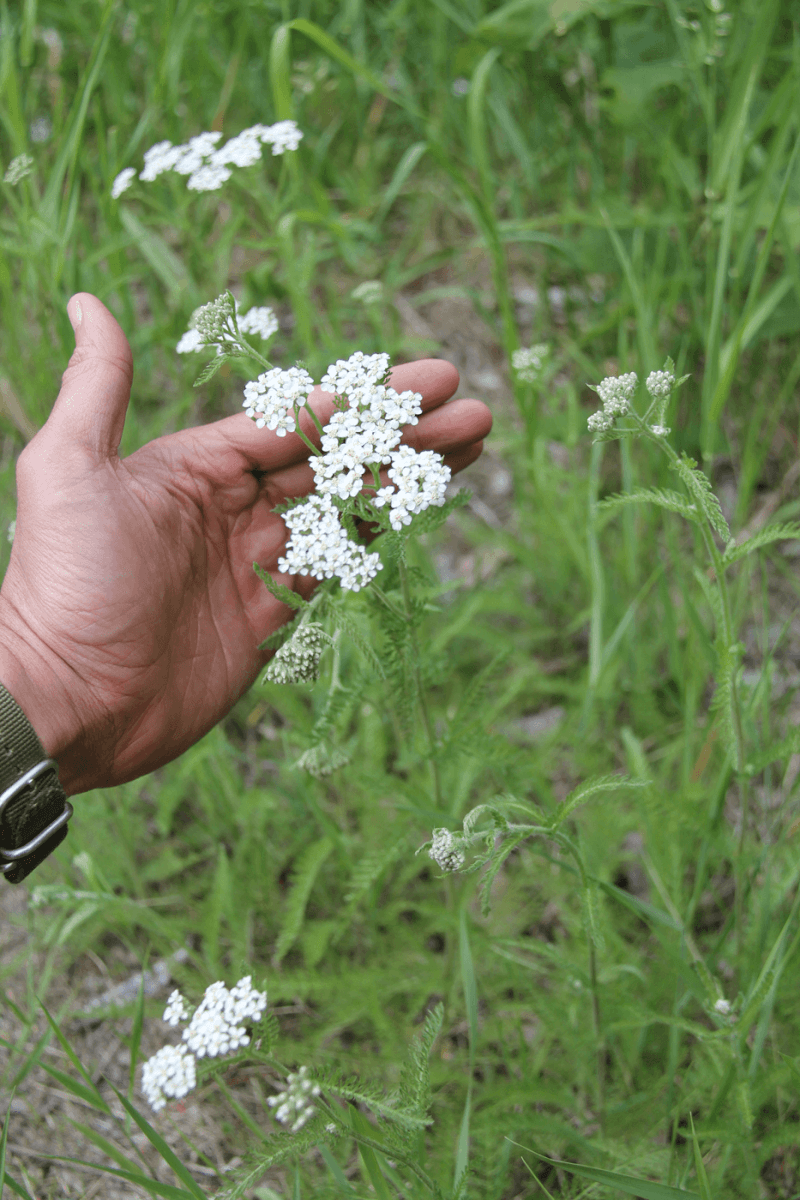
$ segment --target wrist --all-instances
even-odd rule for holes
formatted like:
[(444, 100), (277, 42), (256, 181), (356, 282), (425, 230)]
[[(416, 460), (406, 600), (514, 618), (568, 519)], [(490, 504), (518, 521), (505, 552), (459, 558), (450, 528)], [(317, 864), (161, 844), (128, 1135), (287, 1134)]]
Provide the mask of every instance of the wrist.
[(0, 621), (0, 681), (22, 710), (35, 732), (43, 748), (45, 757), (56, 761), (60, 782), (67, 796), (91, 789), (94, 785), (89, 781), (88, 770), (94, 766), (85, 749), (85, 728), (73, 698), (44, 653), (35, 644), (32, 639), (19, 632), (3, 617)]

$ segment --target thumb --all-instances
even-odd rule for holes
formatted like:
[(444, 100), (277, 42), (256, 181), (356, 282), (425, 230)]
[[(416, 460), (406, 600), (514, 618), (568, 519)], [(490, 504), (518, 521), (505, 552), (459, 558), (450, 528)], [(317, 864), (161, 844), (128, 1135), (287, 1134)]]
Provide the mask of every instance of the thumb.
[(97, 297), (90, 293), (76, 293), (68, 301), (67, 312), (75, 332), (76, 346), (62, 378), (61, 388), (50, 415), (40, 434), (56, 438), (61, 448), (78, 445), (100, 458), (109, 458), (117, 454), (123, 431), (133, 379), (133, 357), (127, 337), (113, 315)]

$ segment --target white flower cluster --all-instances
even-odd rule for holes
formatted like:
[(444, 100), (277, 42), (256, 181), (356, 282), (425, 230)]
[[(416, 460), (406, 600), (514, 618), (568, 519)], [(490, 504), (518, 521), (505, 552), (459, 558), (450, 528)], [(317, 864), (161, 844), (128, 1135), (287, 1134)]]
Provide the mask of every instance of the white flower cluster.
[(231, 1052), (249, 1043), (244, 1027), (239, 1023), (250, 1018), (258, 1020), (266, 1007), (268, 995), (253, 990), (250, 976), (246, 976), (229, 992), (222, 981), (210, 985), (183, 1035), (183, 1039), (198, 1057), (214, 1057)]
[(287, 1074), (288, 1088), (276, 1096), (267, 1098), (267, 1102), (270, 1107), (278, 1106), (275, 1113), (276, 1119), (285, 1124), (291, 1123), (291, 1132), (295, 1132), (301, 1128), (314, 1113), (314, 1107), (309, 1098), (320, 1094), (320, 1086), (308, 1078), (308, 1069), (305, 1065), (298, 1072)]
[[(399, 393), (382, 382), (388, 370), (389, 354), (365, 355), (360, 351), (329, 366), (319, 386), (347, 402), (345, 408), (337, 407), (323, 431), (320, 455), (311, 458), (316, 489), (306, 502), (284, 513), (284, 521), (292, 533), (277, 569), (284, 574), (311, 574), (320, 579), (338, 576), (344, 589), (359, 591), (381, 570), (380, 556), (349, 540), (332, 497), (345, 501), (358, 496), (364, 486), (363, 477), (366, 467), (391, 464), (388, 475), (395, 485), (378, 489), (371, 502), (377, 508), (390, 504), (389, 522), (396, 531), (409, 524), (413, 515), (432, 505), (443, 506), (451, 471), (435, 451), (415, 452), (409, 445), (397, 448), (405, 424), (416, 424), (421, 413), (421, 394), (410, 391)], [(298, 368), (273, 368), (245, 387), (243, 407), (260, 428), (265, 425), (281, 436), (295, 429), (294, 406), (302, 407), (315, 386), (310, 374)]]
[(729, 1015), (732, 1007), (730, 1002), (724, 998), (720, 998), (715, 1002), (714, 1009), (722, 1015)]
[(166, 1045), (157, 1054), (145, 1062), (142, 1075), (142, 1091), (154, 1111), (158, 1112), (163, 1108), (169, 1099), (183, 1097), (196, 1086), (195, 1058), (182, 1045), (174, 1046)]
[(265, 426), (277, 432), (277, 436), (282, 437), (296, 429), (293, 407), (295, 403), (300, 407), (304, 405), (315, 384), (309, 373), (301, 368), (293, 367), (288, 369), (272, 368), (260, 374), (256, 380), (247, 383), (244, 390), (246, 415), (255, 420), (257, 427), (261, 428)]
[[(238, 300), (235, 300), (236, 316), (240, 332), (254, 334), (266, 340), (279, 330), (278, 321), (273, 309), (268, 306), (253, 307), (240, 316), (238, 309)], [(187, 332), (183, 334), (176, 348), (178, 354), (182, 354), (202, 351), (210, 348), (209, 343), (195, 324), (198, 315), (205, 306), (201, 306), (192, 313)], [(223, 353), (222, 346), (217, 343), (216, 347), (218, 356)]]
[[(143, 1064), (142, 1091), (155, 1112), (163, 1108), (169, 1098), (181, 1098), (194, 1088), (196, 1081), (196, 1058), (225, 1055), (250, 1042), (241, 1021), (259, 1019), (267, 1005), (267, 995), (253, 990), (250, 975), (241, 979), (230, 992), (220, 980), (210, 985), (182, 1036), (186, 1045), (166, 1046)], [(163, 1019), (172, 1026), (188, 1018), (189, 1013), (184, 999), (176, 988), (170, 995)]]
[(3, 177), (3, 182), (14, 185), (27, 175), (31, 173), (34, 163), (33, 158), (27, 154), (22, 154), (12, 159)]
[(588, 428), (593, 431), (602, 431), (611, 427), (616, 417), (627, 415), (630, 407), (630, 403), (638, 382), (638, 377), (635, 371), (618, 377), (609, 376), (603, 379), (596, 389), (603, 403), (603, 409), (588, 418)]
[[(613, 425), (616, 418), (627, 414), (630, 408), (630, 403), (638, 382), (638, 377), (635, 371), (618, 377), (607, 377), (595, 388), (603, 403), (603, 409), (588, 417), (588, 428), (594, 432), (605, 431)], [(665, 436), (671, 431), (661, 423), (668, 399), (675, 382), (675, 377), (669, 371), (654, 371), (649, 374), (646, 381), (646, 388), (652, 398), (660, 400), (659, 411), (659, 421), (650, 427), (653, 433), (659, 436)]]
[(438, 828), (433, 830), (432, 839), (432, 845), (428, 852), (429, 855), (443, 871), (455, 871), (465, 864), (465, 856), (460, 847), (460, 842), (453, 833), (445, 828)]
[(521, 380), (525, 382), (532, 382), (536, 380), (541, 369), (543, 357), (550, 351), (547, 343), (540, 343), (528, 348), (518, 349), (512, 353), (512, 365)]
[[(174, 147), (169, 140), (156, 144), (145, 153), (145, 166), (139, 177), (140, 181), (152, 182), (164, 171), (173, 170), (180, 174), (190, 176), (187, 186), (192, 191), (217, 191), (231, 175), (226, 163), (245, 168), (260, 160), (262, 144), (272, 144), (273, 156), (296, 150), (303, 135), (294, 121), (288, 120), (269, 126), (258, 124), (244, 130), (218, 150), (213, 148), (222, 135), (220, 131), (200, 133), (186, 144)], [(114, 179), (110, 195), (115, 199), (127, 189), (136, 173), (134, 168), (126, 168)]]
[(331, 640), (320, 624), (312, 622), (298, 627), (289, 639), (279, 649), (270, 663), (262, 680), (262, 684), (266, 681), (280, 684), (302, 682), (315, 682), (319, 675), (319, 664), (322, 653)]

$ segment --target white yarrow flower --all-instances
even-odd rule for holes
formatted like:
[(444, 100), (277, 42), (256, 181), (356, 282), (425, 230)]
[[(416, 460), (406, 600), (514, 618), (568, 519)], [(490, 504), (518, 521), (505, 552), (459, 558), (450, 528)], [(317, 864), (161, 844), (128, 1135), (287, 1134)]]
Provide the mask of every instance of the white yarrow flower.
[(189, 1014), (186, 1003), (179, 990), (175, 989), (169, 996), (168, 1002), (162, 1019), (167, 1023), (171, 1025), (176, 1025), (179, 1021), (188, 1019)]
[[(272, 308), (267, 306), (253, 307), (243, 314), (238, 313), (239, 305), (235, 299), (236, 316), (240, 332), (254, 334), (266, 340), (279, 330), (278, 320)], [(190, 317), (189, 328), (182, 336), (176, 348), (178, 354), (207, 351), (213, 348), (214, 342), (209, 342), (195, 325), (197, 318), (206, 306), (201, 306)], [(218, 356), (223, 353), (222, 344), (216, 344), (216, 352)], [(225, 326), (225, 332), (230, 338), (231, 332)]]
[(714, 1007), (715, 1011), (719, 1012), (720, 1014), (727, 1015), (731, 1012), (731, 1004), (726, 998), (721, 998), (716, 1001)]
[[(158, 1112), (170, 1098), (181, 1098), (194, 1088), (196, 1081), (196, 1057), (224, 1055), (248, 1044), (249, 1040), (242, 1022), (259, 1019), (267, 1005), (267, 995), (252, 988), (251, 976), (245, 976), (229, 992), (221, 980), (207, 987), (204, 997), (182, 1035), (186, 1045), (165, 1046), (143, 1064), (142, 1091), (153, 1109)], [(188, 1018), (188, 1008), (178, 989), (171, 992), (163, 1019), (173, 1025)]]
[(460, 839), (457, 839), (453, 833), (445, 828), (438, 828), (433, 830), (432, 845), (428, 852), (429, 855), (439, 866), (445, 872), (455, 871), (464, 865), (465, 857), (460, 845)]
[(126, 168), (117, 175), (113, 182), (111, 190), (111, 195), (112, 199), (118, 198), (130, 185), (136, 173), (135, 168)]
[(675, 382), (675, 377), (670, 372), (662, 371), (654, 371), (649, 374), (646, 381), (646, 388), (652, 398), (663, 398), (668, 396)]
[(144, 1063), (142, 1075), (142, 1091), (154, 1111), (160, 1111), (170, 1098), (182, 1098), (196, 1085), (195, 1060), (185, 1047), (180, 1046), (165, 1046), (154, 1056)]
[(277, 432), (280, 437), (296, 429), (293, 407), (295, 403), (300, 407), (304, 406), (315, 385), (309, 373), (301, 368), (293, 367), (286, 370), (276, 367), (261, 373), (255, 381), (248, 382), (245, 387), (243, 405), (247, 415), (255, 420), (258, 428), (266, 427)]
[(191, 1050), (199, 1057), (213, 1057), (229, 1053), (250, 1043), (241, 1022), (249, 1018), (258, 1019), (268, 1003), (266, 993), (258, 993), (251, 987), (251, 976), (243, 978), (229, 993), (221, 980), (209, 986), (188, 1027), (183, 1033), (183, 1039)]
[(308, 1079), (308, 1068), (304, 1065), (297, 1073), (289, 1073), (287, 1077), (288, 1087), (274, 1096), (267, 1099), (268, 1106), (276, 1107), (275, 1118), (283, 1124), (291, 1124), (291, 1132), (295, 1132), (301, 1128), (314, 1113), (314, 1106), (311, 1102), (311, 1097), (320, 1095), (320, 1086)]
[(594, 432), (606, 430), (612, 426), (616, 418), (627, 414), (630, 408), (630, 403), (638, 382), (638, 375), (634, 372), (617, 377), (610, 376), (603, 379), (601, 383), (595, 388), (591, 385), (599, 394), (603, 404), (602, 410), (591, 415), (588, 419), (588, 428)]
[[(251, 166), (260, 160), (262, 145), (271, 143), (273, 156), (296, 150), (303, 135), (294, 121), (288, 120), (269, 126), (258, 124), (242, 131), (218, 150), (214, 148), (223, 134), (219, 131), (201, 133), (184, 145), (174, 147), (170, 141), (163, 141), (151, 147), (144, 155), (145, 165), (139, 176), (140, 181), (151, 182), (168, 169), (190, 177), (187, 184), (188, 190), (215, 191), (232, 175), (226, 164), (242, 167)], [(129, 185), (135, 172), (132, 168), (127, 168), (115, 178), (111, 191), (112, 197), (117, 198)]]

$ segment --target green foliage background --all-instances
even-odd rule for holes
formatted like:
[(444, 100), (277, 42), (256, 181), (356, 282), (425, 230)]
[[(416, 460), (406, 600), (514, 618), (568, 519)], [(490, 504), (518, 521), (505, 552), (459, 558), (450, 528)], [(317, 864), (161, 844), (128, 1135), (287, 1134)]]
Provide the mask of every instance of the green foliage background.
[[(199, 359), (174, 353), (192, 311), (235, 284), (242, 308), (271, 303), (284, 319), (269, 356), (285, 366), (302, 357), (316, 377), (337, 357), (386, 349), (396, 361), (441, 354), (440, 344), (405, 331), (394, 299), (407, 295), (417, 310), (447, 296), (467, 297), (488, 331), (509, 383), (486, 448), (513, 471), (512, 517), (497, 529), (463, 507), (408, 551), (420, 607), (418, 678), (431, 724), (398, 703), (395, 680), (403, 665), (366, 594), (348, 596), (342, 608), (354, 630), (315, 686), (260, 685), (182, 759), (140, 781), (79, 797), (68, 840), (29, 882), (25, 949), (0, 967), (5, 984), (37, 953), (24, 994), (5, 992), (3, 1095), (30, 1096), (55, 1029), (43, 1021), (40, 1000), (66, 1028), (82, 1002), (62, 985), (83, 957), (125, 945), (141, 963), (189, 947), (173, 976), (194, 1000), (210, 981), (250, 975), (290, 1012), (275, 1033), (282, 1062), (360, 1077), (367, 1098), (397, 1087), (425, 1014), (432, 1124), (413, 1135), (416, 1160), (444, 1195), (481, 1197), (667, 1195), (786, 1198), (799, 1195), (797, 885), (795, 541), (771, 541), (727, 569), (734, 636), (745, 656), (718, 652), (713, 573), (701, 529), (665, 502), (678, 479), (651, 442), (592, 443), (586, 424), (604, 374), (659, 370), (668, 354), (688, 380), (667, 415), (670, 444), (719, 482), (732, 473), (736, 488), (726, 516), (732, 537), (796, 518), (800, 359), (800, 180), (797, 169), (800, 32), (796, 7), (785, 0), (740, 0), (727, 13), (681, 0), (437, 0), (36, 2), (0, 3), (0, 177), (15, 156), (30, 153), (34, 170), (16, 185), (0, 184), (1, 518), (13, 521), (15, 457), (47, 417), (74, 343), (65, 303), (74, 291), (93, 291), (117, 316), (135, 353), (134, 393), (119, 453), (124, 457), (155, 436), (237, 412), (243, 383), (228, 366), (194, 390)], [(458, 830), (467, 811), (503, 793), (537, 805), (549, 817), (583, 780), (625, 774), (643, 786), (601, 792), (566, 822), (595, 883), (582, 891), (575, 867), (554, 838), (520, 840), (500, 865), (485, 915), (471, 873), (442, 877), (418, 848), (437, 825)], [(154, 143), (292, 117), (305, 133), (299, 151), (234, 173), (221, 192), (195, 194), (173, 173), (110, 198), (111, 181)], [(353, 1137), (317, 1141), (251, 1180), (254, 1197), (430, 1195), (367, 1142), (382, 1132), (365, 1101), (350, 1105)], [(242, 1157), (275, 1125), (265, 1099), (281, 1081), (258, 1073), (200, 1090), (202, 1106), (216, 1106), (218, 1160)], [(107, 1035), (132, 1051), (125, 1126), (102, 1138), (83, 1116), (81, 1157), (120, 1168), (135, 1109), (147, 1116), (134, 1071), (140, 1038), (159, 1025), (164, 996), (108, 1012)], [(474, 585), (439, 584), (435, 554), (458, 534), (482, 557), (502, 550), (503, 562)], [(150, 1180), (124, 1195), (215, 1195), (230, 1177), (194, 1180), (179, 1151), (170, 1193), (151, 1138), (142, 1157)], [(20, 1195), (61, 1196), (58, 1178), (13, 1157), (15, 1111), (9, 1108), (6, 1187)], [(544, 296), (600, 275), (605, 293), (580, 320), (570, 304), (562, 322)], [(526, 384), (509, 367), (514, 349), (543, 340), (552, 351), (540, 381)], [(511, 731), (513, 719), (560, 705), (562, 720), (532, 744)], [(294, 765), (323, 739), (350, 760), (327, 776)], [(750, 770), (734, 761), (718, 723), (736, 702)], [(515, 303), (513, 281), (522, 271), (542, 296), (532, 320)], [(658, 488), (662, 503), (600, 507), (603, 497)], [(384, 301), (365, 309), (349, 293), (370, 278), (383, 282)], [(708, 1010), (713, 993), (738, 1003), (735, 1030)], [(386, 586), (397, 580), (390, 539), (382, 539)], [(191, 1160), (218, 1172), (218, 1161), (202, 1151)], [(168, 1110), (149, 1123), (167, 1136)], [(363, 647), (378, 651), (388, 683)], [(566, 446), (568, 468), (548, 450)], [(57, 29), (61, 52), (41, 34)]]

